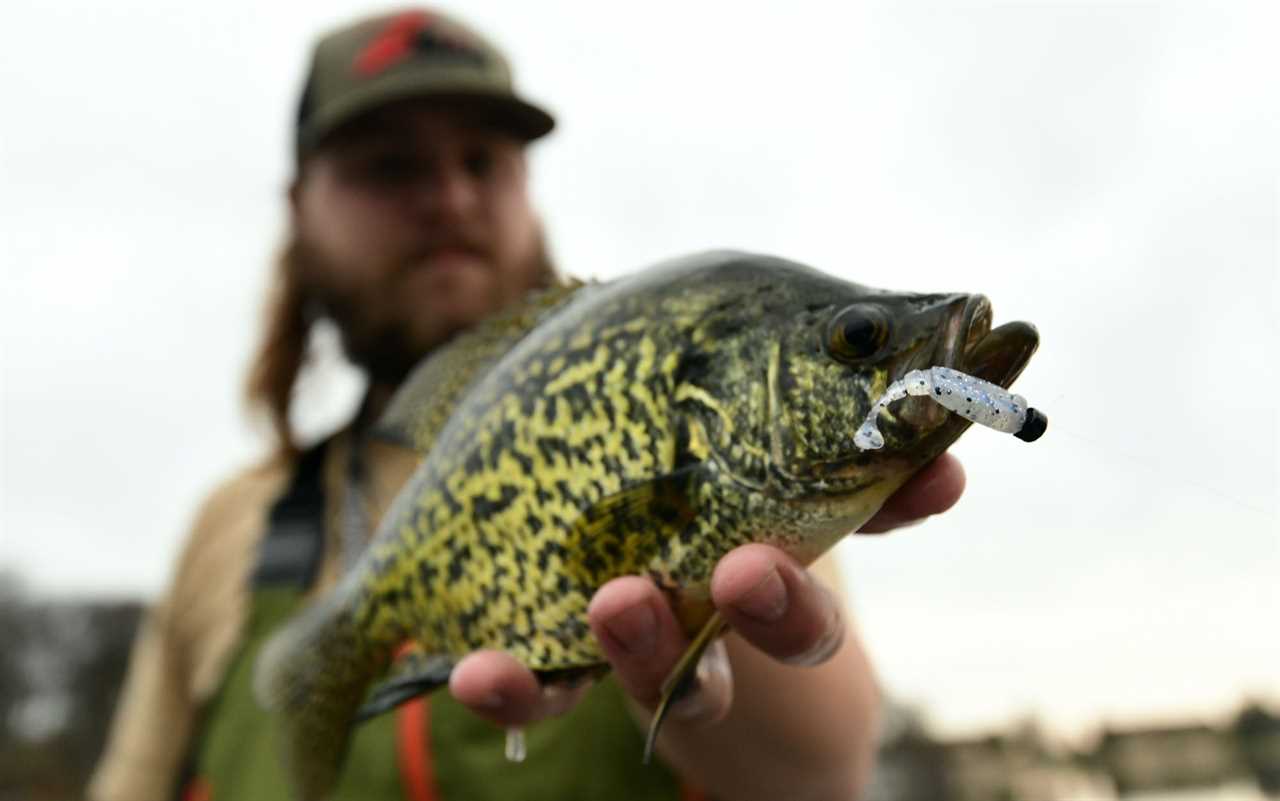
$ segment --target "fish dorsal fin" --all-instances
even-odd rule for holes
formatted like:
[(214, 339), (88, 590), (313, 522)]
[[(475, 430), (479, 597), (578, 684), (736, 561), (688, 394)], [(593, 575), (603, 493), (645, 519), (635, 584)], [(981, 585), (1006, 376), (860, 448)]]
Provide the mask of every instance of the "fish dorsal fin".
[(532, 293), (523, 301), (488, 318), (436, 350), (414, 369), (391, 400), (386, 411), (374, 428), (374, 435), (425, 453), (429, 450), (463, 394), (478, 378), (486, 373), (517, 343), (547, 315), (583, 287), (583, 282), (567, 278), (562, 284)]

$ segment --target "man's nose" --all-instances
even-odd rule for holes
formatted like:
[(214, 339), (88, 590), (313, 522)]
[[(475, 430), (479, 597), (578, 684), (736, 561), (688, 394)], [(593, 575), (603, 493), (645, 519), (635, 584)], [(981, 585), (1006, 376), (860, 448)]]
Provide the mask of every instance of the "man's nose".
[(433, 171), (432, 175), (419, 182), (414, 198), (417, 210), (421, 213), (433, 216), (464, 216), (472, 212), (478, 201), (478, 188), (474, 179), (459, 166), (446, 166)]

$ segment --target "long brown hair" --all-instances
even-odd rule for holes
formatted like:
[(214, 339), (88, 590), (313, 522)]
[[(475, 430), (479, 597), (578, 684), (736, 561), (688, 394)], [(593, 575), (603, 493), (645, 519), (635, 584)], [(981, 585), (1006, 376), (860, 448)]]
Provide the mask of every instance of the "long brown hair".
[(264, 311), (262, 334), (257, 350), (251, 361), (245, 388), (245, 399), (251, 411), (262, 410), (266, 415), (282, 452), (291, 459), (299, 453), (299, 447), (289, 418), (295, 385), (306, 360), (311, 327), (316, 318), (315, 308), (306, 289), (299, 258), (299, 248), (296, 238), (291, 236), (278, 255)]

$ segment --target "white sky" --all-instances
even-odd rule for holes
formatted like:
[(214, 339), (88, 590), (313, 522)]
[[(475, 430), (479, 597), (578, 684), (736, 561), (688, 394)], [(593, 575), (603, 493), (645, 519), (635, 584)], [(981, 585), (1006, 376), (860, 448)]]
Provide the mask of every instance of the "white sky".
[[(957, 445), (971, 485), (957, 510), (914, 530), (840, 546), (858, 618), (890, 692), (925, 705), (941, 727), (964, 731), (1034, 711), (1065, 733), (1098, 721), (1217, 713), (1249, 693), (1280, 694), (1279, 350), (1277, 4), (843, 4), (649, 3), (620, 12), (615, 4), (469, 2), (464, 15), (508, 48), (525, 91), (557, 112), (561, 129), (534, 150), (535, 188), (561, 264), (574, 274), (610, 277), (677, 253), (725, 245), (779, 253), (867, 284), (903, 289), (980, 291), (992, 298), (998, 322), (1025, 318), (1039, 325), (1044, 345), (1018, 387), (1052, 422), (1034, 446), (978, 429)], [(236, 405), (271, 255), (280, 235), (294, 97), (312, 35), (371, 7), (343, 2), (181, 4), (8, 2), (0, 29), (0, 261), (5, 279), (0, 304), (0, 563), (46, 593), (157, 594), (195, 504), (218, 478), (263, 450)], [(358, 389), (348, 374), (318, 377), (307, 416), (317, 428), (340, 416)]]

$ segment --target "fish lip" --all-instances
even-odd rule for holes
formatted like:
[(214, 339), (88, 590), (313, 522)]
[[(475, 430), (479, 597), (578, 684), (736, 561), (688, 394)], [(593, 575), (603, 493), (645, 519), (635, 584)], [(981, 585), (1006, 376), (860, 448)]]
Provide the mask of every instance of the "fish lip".
[(1039, 335), (1034, 325), (1023, 321), (1012, 321), (989, 331), (965, 351), (961, 370), (1007, 389), (1027, 365), (1038, 347)]
[(943, 328), (943, 336), (935, 356), (934, 365), (965, 371), (967, 366), (967, 355), (992, 331), (993, 310), (989, 299), (983, 295), (968, 295)]

